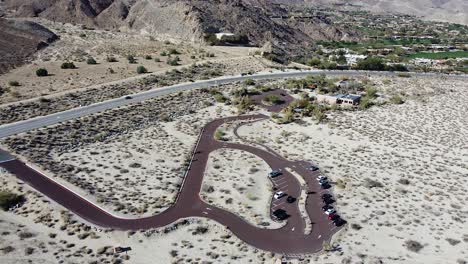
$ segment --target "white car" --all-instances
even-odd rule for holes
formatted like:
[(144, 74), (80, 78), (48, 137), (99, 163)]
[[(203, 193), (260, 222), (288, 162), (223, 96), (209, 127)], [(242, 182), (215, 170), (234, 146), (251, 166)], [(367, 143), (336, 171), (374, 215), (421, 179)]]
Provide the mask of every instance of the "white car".
[(337, 212), (333, 209), (329, 209), (324, 212), (328, 215), (335, 213)]
[(275, 193), (274, 196), (275, 199), (279, 199), (285, 196), (287, 194), (283, 193), (285, 192), (279, 191)]
[(316, 178), (318, 182), (319, 181), (327, 181), (328, 180), (326, 176), (321, 175)]

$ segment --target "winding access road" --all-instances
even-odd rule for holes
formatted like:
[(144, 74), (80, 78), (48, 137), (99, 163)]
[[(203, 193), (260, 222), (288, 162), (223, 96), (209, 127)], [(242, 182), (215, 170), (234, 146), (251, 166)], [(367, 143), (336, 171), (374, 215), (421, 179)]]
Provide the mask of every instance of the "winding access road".
[[(141, 230), (166, 226), (180, 219), (191, 217), (205, 217), (216, 221), (228, 228), (240, 239), (253, 246), (263, 250), (289, 255), (298, 255), (314, 253), (322, 249), (323, 241), (329, 241), (334, 233), (341, 229), (334, 226), (321, 209), (322, 204), (320, 194), (328, 191), (322, 190), (315, 178), (320, 172), (313, 172), (306, 169), (313, 164), (303, 161), (290, 161), (283, 158), (269, 149), (264, 150), (254, 146), (215, 140), (214, 135), (218, 127), (226, 122), (243, 121), (247, 123), (264, 119), (269, 117), (259, 114), (224, 118), (215, 120), (207, 124), (200, 135), (198, 143), (193, 153), (191, 163), (174, 205), (157, 215), (138, 219), (128, 219), (116, 216), (110, 213), (71, 190), (58, 183), (51, 178), (35, 170), (4, 151), (0, 151), (0, 166), (12, 173), (35, 189), (79, 216), (89, 222), (102, 227), (113, 228), (121, 230)], [(234, 213), (205, 203), (199, 196), (206, 167), (210, 153), (223, 148), (236, 149), (251, 153), (261, 158), (273, 169), (281, 169), (284, 174), (272, 180), (274, 186), (294, 197), (300, 197), (301, 191), (301, 185), (295, 176), (288, 172), (287, 168), (302, 176), (307, 184), (307, 190), (311, 193), (307, 196), (305, 208), (312, 223), (312, 232), (306, 232), (304, 219), (300, 212), (298, 203), (299, 199), (292, 203), (286, 203), (286, 196), (278, 200), (273, 198), (271, 202), (271, 209), (284, 209), (290, 217), (282, 228), (276, 229), (271, 229), (255, 226)]]

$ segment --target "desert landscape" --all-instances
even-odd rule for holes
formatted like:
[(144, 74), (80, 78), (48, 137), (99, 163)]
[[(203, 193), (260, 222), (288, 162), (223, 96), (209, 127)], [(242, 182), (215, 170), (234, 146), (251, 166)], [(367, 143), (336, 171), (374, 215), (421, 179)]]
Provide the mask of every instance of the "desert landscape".
[(235, 0), (231, 1), (144, 0), (1, 0), (0, 5), (0, 221), (0, 264), (38, 263), (127, 263), (144, 264), (148, 263), (383, 264), (468, 264), (468, 199), (466, 194), (468, 171), (468, 103), (468, 38), (467, 5), (458, 0), (368, 1)]
[[(404, 95), (405, 104), (385, 104), (362, 111), (334, 111), (329, 113), (325, 122), (317, 123), (309, 118), (288, 124), (281, 124), (268, 120), (244, 124), (237, 122), (221, 127), (226, 141), (236, 142), (245, 141), (252, 145), (260, 144), (276, 151), (291, 160), (313, 160), (334, 183), (338, 210), (351, 223), (332, 240), (341, 249), (307, 257), (301, 262), (320, 261), (351, 263), (358, 261), (404, 263), (439, 263), (452, 256), (451, 262), (463, 263), (467, 256), (466, 247), (468, 231), (464, 224), (467, 216), (464, 204), (463, 178), (467, 171), (465, 159), (468, 155), (463, 147), (464, 129), (464, 117), (456, 113), (464, 110), (463, 98), (467, 96), (461, 81), (454, 80), (374, 77), (370, 80), (378, 88), (379, 100), (385, 101), (392, 94)], [(182, 179), (184, 156), (193, 148), (199, 129), (210, 120), (237, 114), (235, 106), (214, 102), (211, 93), (191, 92), (140, 105), (146, 109), (169, 102), (167, 110), (194, 96), (200, 96), (200, 105), (188, 111), (181, 108), (179, 118), (165, 119), (162, 112), (156, 121), (140, 117), (138, 107), (118, 109), (122, 114), (102, 114), (73, 123), (49, 128), (3, 140), (2, 144), (37, 164), (43, 164), (40, 169), (49, 172), (81, 194), (117, 214), (132, 217), (155, 214), (164, 210), (173, 203)], [(271, 197), (271, 185), (264, 175), (270, 170), (267, 165), (253, 155), (231, 150), (221, 150), (210, 155), (201, 195), (208, 202), (238, 214), (248, 222), (268, 228), (278, 228), (282, 225), (269, 219), (268, 206)], [(120, 133), (82, 140), (85, 133), (77, 132), (74, 136), (87, 144), (75, 145), (71, 139), (60, 135), (71, 125), (81, 130), (114, 130), (107, 126), (112, 120), (102, 123), (95, 120), (107, 120), (110, 116), (119, 117)], [(26, 221), (42, 219), (43, 210), (29, 210), (28, 204), (54, 204), (45, 198), (30, 191), (25, 205), (12, 211)], [(256, 250), (238, 241), (233, 244), (250, 252), (242, 255), (257, 262), (273, 263), (279, 256)], [(192, 220), (197, 224), (219, 230), (213, 236), (233, 237), (227, 230), (210, 220)], [(119, 231), (107, 230), (106, 246), (124, 233)], [(217, 87), (227, 96), (244, 84)], [(5, 183), (16, 188), (28, 188), (9, 175)], [(57, 227), (59, 221), (45, 220), (40, 228)], [(60, 219), (66, 212), (56, 205), (50, 210)], [(444, 128), (447, 123), (453, 126), (458, 133), (448, 133)], [(194, 256), (188, 242), (185, 247), (186, 256)], [(50, 157), (50, 162), (38, 161), (39, 156)], [(172, 259), (182, 258), (184, 253), (173, 253)], [(76, 176), (69, 178), (67, 171), (73, 172), (79, 167)], [(216, 260), (223, 263), (233, 261), (217, 256)], [(60, 171), (53, 164), (67, 164)], [(139, 257), (128, 251), (130, 259)], [(394, 245), (391, 251), (387, 249), (389, 243)], [(80, 220), (75, 220), (76, 225), (80, 226)], [(66, 243), (78, 243), (75, 239)], [(275, 86), (284, 86), (283, 81)], [(239, 137), (234, 136), (234, 127)], [(220, 164), (231, 164), (228, 168)], [(439, 175), (429, 178), (425, 175)], [(428, 128), (423, 124), (433, 124)], [(189, 223), (186, 228), (194, 228)], [(266, 112), (260, 108), (255, 111)], [(68, 228), (61, 233), (70, 232)]]

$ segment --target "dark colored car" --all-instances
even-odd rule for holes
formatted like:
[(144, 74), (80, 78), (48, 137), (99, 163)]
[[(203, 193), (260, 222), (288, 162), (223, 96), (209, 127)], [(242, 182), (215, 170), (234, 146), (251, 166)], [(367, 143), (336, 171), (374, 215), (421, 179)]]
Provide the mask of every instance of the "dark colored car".
[(278, 209), (273, 212), (273, 216), (277, 219), (275, 220), (284, 220), (288, 218), (289, 216), (286, 212), (286, 211), (282, 209)]
[(125, 99), (128, 100), (134, 98), (131, 96), (125, 96)]
[(339, 217), (333, 220), (333, 224), (338, 227), (342, 226), (347, 223), (346, 221)]
[(289, 203), (294, 203), (296, 200), (297, 199), (291, 196), (288, 196), (287, 201)]
[(333, 206), (331, 206), (327, 204), (328, 205), (324, 205), (322, 208), (323, 211), (327, 211), (329, 209), (333, 209)]
[(333, 196), (332, 195), (328, 193), (325, 193), (321, 195), (322, 200), (323, 199), (328, 198), (332, 198)]
[(324, 204), (329, 205), (335, 203), (335, 200), (332, 198), (324, 198), (326, 199), (322, 199)]
[(315, 166), (313, 166), (313, 165), (308, 168), (308, 169), (312, 171), (316, 171), (320, 169), (319, 168)]

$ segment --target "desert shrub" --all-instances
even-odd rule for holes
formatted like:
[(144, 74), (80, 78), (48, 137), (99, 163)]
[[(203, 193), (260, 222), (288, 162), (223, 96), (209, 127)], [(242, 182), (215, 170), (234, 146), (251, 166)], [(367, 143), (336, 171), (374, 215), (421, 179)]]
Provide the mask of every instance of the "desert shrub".
[(152, 60), (152, 56), (150, 55), (146, 55), (145, 58), (147, 60)]
[(227, 99), (223, 94), (219, 93), (217, 94), (215, 94), (214, 97), (216, 101), (216, 102), (220, 103), (224, 103), (228, 101), (228, 97)]
[(342, 179), (338, 179), (336, 182), (336, 184), (337, 188), (344, 189), (346, 188), (346, 184)]
[(156, 62), (161, 62), (160, 58), (157, 57), (153, 60)]
[(255, 85), (255, 81), (253, 79), (249, 78), (250, 79), (246, 79), (244, 82), (244, 84), (249, 86), (254, 85)]
[(4, 253), (2, 254), (6, 254), (14, 251), (15, 249), (14, 247), (10, 246), (5, 246), (7, 247), (0, 248), (0, 251)]
[(127, 55), (127, 59), (130, 64), (136, 64), (137, 61), (136, 60), (134, 56), (132, 55)]
[(34, 237), (35, 235), (33, 233), (27, 232), (20, 232), (19, 234), (18, 232), (18, 236), (22, 239), (25, 239)]
[(160, 56), (167, 56), (168, 55), (166, 51), (162, 51), (160, 54)]
[(117, 62), (118, 60), (113, 56), (107, 56), (106, 61), (108, 62), (112, 62), (110, 63), (114, 62)]
[(26, 248), (25, 249), (25, 255), (29, 255), (33, 254), (34, 250), (34, 248), (28, 247)]
[(283, 101), (279, 96), (275, 95), (270, 94), (272, 95), (267, 95), (264, 100), (267, 102), (271, 104), (277, 105), (282, 103)]
[(214, 136), (216, 140), (223, 140), (223, 138), (225, 135), (225, 134), (221, 129), (217, 129)]
[(138, 66), (136, 71), (137, 71), (138, 74), (143, 74), (148, 72), (146, 68), (143, 66)]
[(13, 207), (14, 206), (24, 201), (24, 197), (22, 195), (18, 195), (9, 191), (3, 190), (5, 191), (0, 191), (0, 208), (6, 211)]
[(400, 97), (402, 96), (397, 95), (395, 95), (390, 98), (390, 102), (392, 102), (394, 104), (403, 104), (404, 102), (404, 100)]
[(94, 58), (90, 57), (87, 59), (87, 64), (89, 65), (93, 65), (97, 64), (96, 60)]
[(64, 62), (63, 64), (62, 62), (61, 69), (76, 69), (76, 67), (73, 62)]
[(48, 71), (44, 68), (40, 68), (36, 70), (36, 75), (39, 77), (43, 77), (48, 76)]
[(79, 37), (84, 38), (86, 37), (86, 34), (85, 33), (81, 33), (80, 32)]
[(172, 58), (169, 58), (167, 60), (167, 64), (173, 66), (175, 66), (179, 65), (180, 58), (177, 56), (171, 59)]
[(20, 86), (19, 82), (17, 81), (9, 81), (8, 85), (9, 84), (11, 86)]
[(412, 240), (409, 240), (405, 242), (405, 245), (407, 249), (413, 252), (419, 252), (424, 246), (420, 243), (416, 241)]
[(373, 99), (377, 97), (377, 89), (376, 89), (372, 87), (367, 87), (365, 93), (366, 91), (366, 96), (372, 99)]
[(181, 54), (177, 49), (173, 48), (172, 48), (168, 50), (168, 54), (171, 55), (176, 55)]
[(207, 227), (199, 226), (198, 226), (192, 234), (196, 235), (199, 234), (204, 234), (208, 232), (208, 228)]

